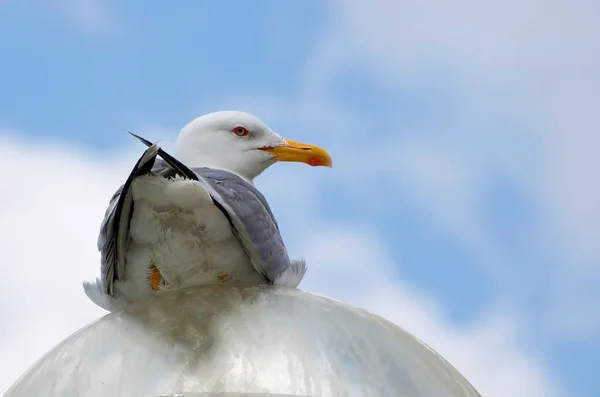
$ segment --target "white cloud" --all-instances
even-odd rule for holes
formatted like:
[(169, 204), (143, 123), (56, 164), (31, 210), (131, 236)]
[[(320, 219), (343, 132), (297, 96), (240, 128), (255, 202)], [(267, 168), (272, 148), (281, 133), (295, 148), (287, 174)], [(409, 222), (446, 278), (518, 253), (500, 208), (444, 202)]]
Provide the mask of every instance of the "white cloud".
[(8, 311), (1, 326), (2, 350), (6, 359), (1, 361), (0, 389), (6, 389), (23, 371), (46, 351), (76, 330), (102, 315), (103, 311), (97, 308), (82, 295), (81, 281), (97, 275), (99, 258), (96, 253), (95, 240), (100, 219), (107, 203), (107, 195), (126, 175), (126, 167), (108, 163), (104, 159), (85, 154), (73, 149), (47, 144), (41, 145), (0, 136), (0, 156), (14, 173), (0, 187), (3, 204), (0, 208), (0, 236), (2, 256), (0, 270), (5, 276), (4, 288), (0, 292), (0, 300)]
[[(470, 0), (449, 3), (440, 0), (402, 1), (377, 0), (372, 2), (338, 1), (331, 3), (332, 18), (309, 69), (308, 82), (322, 91), (335, 75), (353, 65), (359, 65), (372, 72), (369, 79), (384, 86), (415, 90), (428, 85), (432, 70), (441, 71), (452, 80), (455, 114), (435, 137), (446, 142), (451, 138), (455, 144), (438, 147), (429, 141), (417, 142), (418, 156), (425, 156), (426, 168), (435, 165), (437, 157), (451, 166), (438, 173), (423, 175), (423, 163), (403, 164), (405, 176), (414, 171), (412, 188), (437, 213), (436, 218), (441, 225), (488, 258), (497, 257), (502, 252), (486, 234), (487, 225), (474, 204), (485, 197), (485, 181), (500, 177), (510, 180), (539, 219), (533, 231), (531, 250), (528, 257), (551, 258), (560, 265), (545, 268), (554, 297), (549, 301), (548, 320), (556, 327), (563, 327), (563, 337), (591, 336), (600, 330), (600, 318), (593, 315), (600, 293), (595, 286), (600, 279), (600, 181), (596, 174), (600, 166), (597, 106), (600, 101), (600, 80), (597, 72), (600, 68), (600, 3), (589, 0), (574, 2), (559, 0), (549, 2), (540, 0), (479, 2)], [(448, 171), (455, 175), (479, 174), (470, 180), (459, 180), (448, 200), (438, 200), (448, 193)], [(495, 119), (511, 121), (507, 128), (497, 128)], [(401, 150), (406, 143), (400, 142), (394, 150)]]
[(441, 0), (403, 1), (376, 0), (368, 3), (357, 1), (333, 1), (331, 7), (333, 16), (341, 32), (337, 37), (345, 37), (347, 41), (344, 47), (354, 49), (346, 55), (364, 60), (380, 70), (387, 71), (386, 78), (404, 84), (406, 76), (412, 74), (423, 75), (424, 68), (434, 65), (452, 68), (467, 84), (476, 85), (479, 80), (489, 84), (519, 81), (530, 84), (530, 78), (541, 84), (537, 89), (542, 89), (552, 76), (572, 73), (575, 66), (588, 72), (599, 57), (591, 51), (598, 48), (598, 27), (596, 22), (600, 11), (599, 3), (589, 0), (574, 2), (559, 0), (549, 2), (540, 0), (479, 2), (474, 0), (466, 0), (450, 3)]
[[(0, 389), (6, 389), (34, 360), (74, 331), (103, 314), (84, 296), (80, 281), (97, 275), (99, 260), (95, 245), (99, 223), (111, 194), (124, 179), (141, 148), (130, 154), (117, 154), (104, 158), (72, 148), (24, 141), (4, 135), (0, 140), (0, 157), (16, 171), (0, 188), (0, 195), (8, 199), (0, 209), (0, 241), (3, 258), (1, 271), (7, 281), (0, 294), (4, 319), (0, 335), (0, 349), (8, 359), (0, 362)], [(324, 224), (303, 214), (278, 211), (280, 218), (293, 217), (293, 222), (283, 229), (286, 240), (302, 235), (311, 238), (291, 242), (298, 251), (306, 255), (310, 266), (304, 288), (347, 300), (385, 316), (412, 332), (448, 358), (486, 397), (501, 396), (547, 397), (558, 394), (555, 379), (533, 355), (518, 343), (519, 319), (501, 310), (492, 310), (471, 324), (458, 326), (445, 319), (443, 305), (423, 293), (403, 284), (375, 233), (356, 224), (340, 225)], [(278, 196), (267, 194), (276, 190), (278, 181), (269, 170), (260, 182), (271, 202), (294, 199), (295, 191), (287, 191)], [(317, 192), (301, 188), (304, 209), (313, 209), (318, 201)]]

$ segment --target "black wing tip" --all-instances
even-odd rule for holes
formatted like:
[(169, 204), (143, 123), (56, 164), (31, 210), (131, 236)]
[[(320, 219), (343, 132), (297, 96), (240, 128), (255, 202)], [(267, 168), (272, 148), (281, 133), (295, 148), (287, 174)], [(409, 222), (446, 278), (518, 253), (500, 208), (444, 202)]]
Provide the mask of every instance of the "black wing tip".
[(128, 133), (149, 147), (156, 146), (158, 147), (157, 153), (165, 162), (183, 176), (189, 179), (194, 180), (198, 180), (198, 178), (192, 170), (191, 170), (181, 162), (158, 146), (158, 143), (153, 144), (153, 143), (146, 139), (126, 129), (123, 129)]
[(125, 128), (122, 129), (131, 135), (135, 138), (143, 143), (147, 146), (149, 147), (153, 145), (153, 143), (146, 139), (140, 136)]

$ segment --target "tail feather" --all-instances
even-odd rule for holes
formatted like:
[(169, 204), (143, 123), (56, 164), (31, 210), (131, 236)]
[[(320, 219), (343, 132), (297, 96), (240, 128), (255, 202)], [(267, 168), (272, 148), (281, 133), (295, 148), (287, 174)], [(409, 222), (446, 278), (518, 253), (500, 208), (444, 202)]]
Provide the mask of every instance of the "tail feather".
[(273, 284), (279, 286), (284, 286), (292, 288), (297, 288), (304, 276), (307, 270), (306, 261), (303, 259), (291, 261), (290, 266), (273, 280)]
[(97, 277), (95, 281), (84, 281), (83, 286), (85, 293), (91, 301), (100, 307), (110, 312), (118, 311), (125, 307), (129, 303), (124, 299), (106, 294), (106, 289), (101, 279)]

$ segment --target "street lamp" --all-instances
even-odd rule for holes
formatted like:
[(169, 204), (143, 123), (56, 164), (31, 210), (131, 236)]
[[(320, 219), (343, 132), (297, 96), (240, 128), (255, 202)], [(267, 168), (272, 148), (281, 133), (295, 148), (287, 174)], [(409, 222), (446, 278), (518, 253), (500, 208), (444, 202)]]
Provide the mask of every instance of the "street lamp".
[(161, 293), (151, 299), (131, 304), (122, 311), (109, 314), (72, 335), (34, 364), (6, 393), (4, 397), (52, 397), (79, 396), (84, 397), (227, 396), (398, 397), (480, 397), (477, 391), (447, 361), (406, 331), (382, 318), (334, 299), (290, 288), (213, 286)]

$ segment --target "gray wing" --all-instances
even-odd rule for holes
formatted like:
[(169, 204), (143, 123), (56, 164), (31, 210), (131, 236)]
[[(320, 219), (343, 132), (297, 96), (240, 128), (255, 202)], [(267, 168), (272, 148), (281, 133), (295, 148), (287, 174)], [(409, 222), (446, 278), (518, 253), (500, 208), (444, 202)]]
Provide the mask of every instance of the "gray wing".
[(273, 282), (292, 266), (298, 266), (298, 263), (291, 263), (276, 220), (264, 196), (251, 184), (234, 174), (223, 170), (207, 168), (194, 168), (193, 171), (210, 187), (209, 192), (213, 198), (227, 214), (234, 232), (250, 259), (255, 269), (269, 280)]
[(111, 199), (100, 228), (97, 245), (101, 255), (101, 280), (104, 290), (112, 296), (114, 283), (125, 273), (125, 255), (129, 239), (129, 225), (133, 208), (133, 201), (130, 189), (133, 181), (136, 177), (150, 173), (155, 162), (159, 149), (156, 145), (151, 145), (143, 154), (138, 161), (124, 184), (114, 194)]

